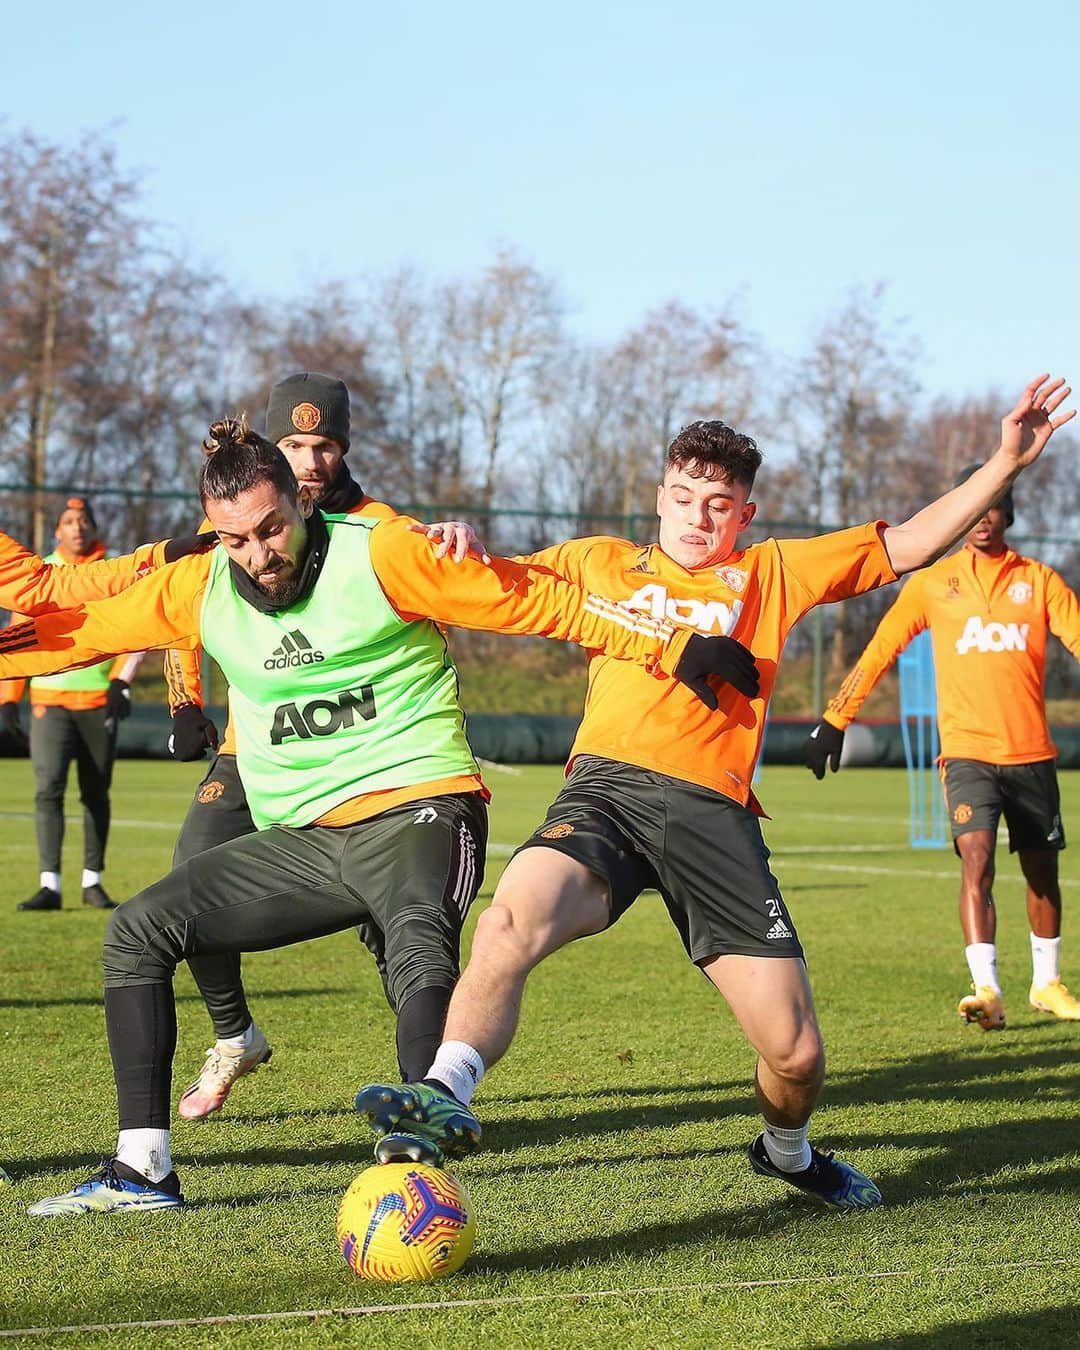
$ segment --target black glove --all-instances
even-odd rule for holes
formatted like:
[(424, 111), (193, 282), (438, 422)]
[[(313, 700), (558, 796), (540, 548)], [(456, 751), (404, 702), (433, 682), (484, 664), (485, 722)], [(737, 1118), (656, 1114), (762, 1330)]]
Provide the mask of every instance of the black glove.
[(713, 676), (727, 683), (748, 698), (756, 697), (759, 690), (759, 674), (752, 653), (734, 638), (692, 634), (674, 672), (676, 678), (688, 686), (709, 709), (716, 710), (718, 706), (717, 696), (706, 677)]
[(166, 540), (163, 552), (165, 562), (170, 563), (194, 553), (202, 552), (206, 550), (217, 542), (217, 534), (213, 530), (197, 534)]
[(823, 780), (827, 761), (833, 773), (838, 771), (845, 732), (822, 719), (813, 729), (804, 746), (804, 764), (812, 770), (818, 780)]
[(109, 684), (105, 702), (106, 724), (113, 729), (118, 723), (130, 716), (131, 709), (130, 686), (126, 681), (115, 677)]
[(190, 703), (179, 707), (173, 716), (173, 726), (168, 742), (168, 749), (171, 756), (179, 761), (192, 761), (201, 758), (207, 750), (216, 750), (218, 743), (218, 733), (216, 727), (197, 705)]
[(5, 742), (7, 754), (22, 755), (27, 754), (29, 746), (28, 736), (21, 726), (18, 713), (18, 703), (14, 702), (0, 703), (0, 741)]

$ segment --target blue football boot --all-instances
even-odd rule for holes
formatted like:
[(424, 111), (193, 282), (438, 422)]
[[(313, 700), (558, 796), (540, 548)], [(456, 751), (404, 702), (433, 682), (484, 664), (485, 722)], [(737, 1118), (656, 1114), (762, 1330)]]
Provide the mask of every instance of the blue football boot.
[(794, 1172), (785, 1171), (775, 1166), (769, 1157), (764, 1144), (764, 1135), (759, 1135), (749, 1147), (748, 1153), (751, 1164), (755, 1171), (763, 1175), (779, 1179), (804, 1192), (820, 1202), (834, 1208), (847, 1210), (873, 1208), (882, 1204), (882, 1197), (875, 1183), (853, 1166), (836, 1158), (833, 1152), (824, 1153), (811, 1146), (811, 1163), (805, 1170)]
[(114, 1158), (104, 1162), (101, 1170), (66, 1193), (43, 1199), (30, 1206), (27, 1212), (32, 1217), (46, 1217), (140, 1210), (176, 1209), (184, 1205), (177, 1174), (173, 1172), (155, 1184)]

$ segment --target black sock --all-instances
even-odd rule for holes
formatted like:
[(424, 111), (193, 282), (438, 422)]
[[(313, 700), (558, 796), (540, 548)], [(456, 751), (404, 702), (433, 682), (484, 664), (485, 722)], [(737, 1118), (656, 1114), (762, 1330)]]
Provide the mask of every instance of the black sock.
[(451, 989), (428, 987), (417, 991), (404, 1002), (397, 1015), (396, 1045), (399, 1067), (404, 1082), (421, 1081), (433, 1062), (442, 1036)]
[(158, 983), (135, 986), (107, 987), (105, 991), (105, 1011), (109, 1043), (117, 1089), (120, 1129), (137, 1128), (169, 1129), (171, 1122), (171, 1072), (177, 1033), (173, 985)]

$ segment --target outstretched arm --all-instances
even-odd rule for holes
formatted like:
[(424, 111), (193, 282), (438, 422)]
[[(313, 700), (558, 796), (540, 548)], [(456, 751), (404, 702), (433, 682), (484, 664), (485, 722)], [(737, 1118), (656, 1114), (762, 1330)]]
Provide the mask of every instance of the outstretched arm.
[(41, 615), (0, 632), (0, 678), (48, 674), (97, 663), (110, 656), (165, 647), (191, 647), (199, 641), (199, 608), (210, 565), (209, 553), (196, 553), (148, 575), (118, 595), (54, 613)]
[(1002, 420), (1001, 442), (995, 453), (965, 483), (949, 491), (898, 526), (886, 528), (883, 539), (890, 560), (898, 575), (921, 568), (947, 551), (1009, 487), (1021, 471), (1036, 460), (1054, 432), (1073, 418), (1076, 410), (1053, 416), (1071, 391), (1060, 378), (1052, 380), (1044, 373), (1027, 386), (1014, 408)]
[(820, 781), (823, 777), (827, 763), (834, 773), (838, 770), (845, 729), (857, 716), (867, 696), (911, 640), (928, 626), (921, 577), (916, 576), (906, 583), (894, 603), (884, 615), (866, 647), (843, 682), (836, 696), (829, 701), (821, 720), (813, 729), (803, 747), (804, 762)]
[(163, 565), (166, 543), (144, 545), (127, 555), (73, 566), (55, 566), (48, 563), (0, 530), (0, 606), (29, 617), (72, 607), (88, 600), (104, 598), (121, 592), (150, 570)]

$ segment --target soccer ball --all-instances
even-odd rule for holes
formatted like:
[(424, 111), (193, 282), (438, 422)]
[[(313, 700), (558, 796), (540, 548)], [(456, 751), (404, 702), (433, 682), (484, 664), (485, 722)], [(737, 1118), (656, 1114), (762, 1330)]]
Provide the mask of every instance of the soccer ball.
[(468, 1194), (452, 1174), (424, 1164), (390, 1163), (370, 1167), (353, 1180), (342, 1200), (337, 1221), (337, 1240), (347, 1263), (358, 1276), (379, 1281), (423, 1281), (452, 1274), (462, 1266), (472, 1250), (476, 1229)]

